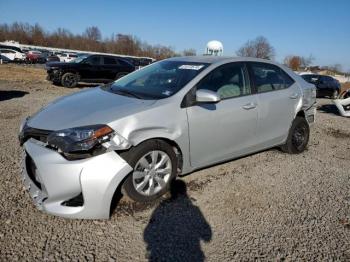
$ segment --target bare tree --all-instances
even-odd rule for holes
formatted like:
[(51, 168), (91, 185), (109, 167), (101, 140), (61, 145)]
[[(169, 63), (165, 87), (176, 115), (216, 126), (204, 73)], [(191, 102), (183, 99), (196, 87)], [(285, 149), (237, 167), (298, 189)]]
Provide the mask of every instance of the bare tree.
[(301, 66), (303, 67), (307, 67), (311, 65), (315, 59), (313, 55), (311, 54), (307, 57), (303, 57), (302, 55), (301, 60)]
[(314, 57), (311, 55), (308, 57), (299, 56), (295, 55), (288, 55), (290, 56), (286, 56), (284, 60), (284, 64), (292, 69), (292, 70), (297, 71), (301, 69), (301, 68), (305, 68), (304, 69), (310, 66), (314, 60)]
[(267, 59), (273, 60), (275, 53), (274, 49), (265, 37), (261, 36), (260, 36), (253, 40), (249, 40), (240, 48), (236, 51), (237, 56), (248, 57), (253, 57)]
[(98, 27), (94, 26), (93, 26), (86, 28), (86, 29), (83, 35), (88, 39), (94, 41), (100, 41), (101, 39), (101, 33)]
[(290, 68), (295, 71), (298, 71), (300, 68), (302, 64), (302, 58), (299, 56), (291, 55), (284, 58), (284, 64)]
[(192, 48), (188, 49), (185, 49), (183, 52), (183, 56), (196, 56), (196, 50)]
[(26, 23), (20, 23), (16, 22), (12, 24), (0, 24), (0, 41), (11, 40), (18, 41), (23, 44), (28, 44), (62, 48), (83, 50), (87, 51), (104, 52), (119, 54), (139, 56), (146, 56), (158, 59), (162, 59), (178, 55), (173, 48), (161, 45), (151, 45), (138, 39), (135, 36), (122, 34), (112, 34), (112, 36), (108, 38), (102, 39), (102, 35), (99, 29), (95, 26), (89, 27), (81, 34), (73, 34), (65, 28), (59, 28), (52, 32), (46, 32), (38, 23), (33, 26)]
[(342, 68), (341, 64), (335, 64), (329, 67), (334, 71), (338, 73), (341, 73), (342, 72)]

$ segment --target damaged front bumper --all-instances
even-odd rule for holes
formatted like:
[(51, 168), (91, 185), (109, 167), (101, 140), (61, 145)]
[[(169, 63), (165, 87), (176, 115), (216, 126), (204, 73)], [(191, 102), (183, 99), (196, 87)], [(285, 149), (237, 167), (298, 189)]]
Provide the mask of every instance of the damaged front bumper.
[(40, 209), (50, 214), (71, 218), (100, 219), (104, 219), (109, 218), (111, 202), (113, 195), (120, 184), (123, 180), (132, 170), (128, 163), (115, 152), (111, 151), (100, 155), (85, 159), (70, 161), (54, 150), (45, 147), (39, 142), (32, 138), (24, 143), (23, 169), (22, 176), (25, 187), (29, 192), (36, 206)]
[(45, 78), (49, 81), (56, 82), (60, 82), (62, 74), (61, 70), (57, 69), (50, 69), (52, 70), (47, 70), (47, 78)]

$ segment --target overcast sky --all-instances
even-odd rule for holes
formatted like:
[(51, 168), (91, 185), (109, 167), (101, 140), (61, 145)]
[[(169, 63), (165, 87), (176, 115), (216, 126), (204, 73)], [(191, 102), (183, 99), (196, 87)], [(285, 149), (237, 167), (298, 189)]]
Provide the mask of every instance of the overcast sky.
[(313, 63), (321, 65), (332, 65), (340, 62), (344, 70), (350, 71), (350, 0), (293, 1), (267, 0), (222, 1), (190, 0), (178, 0), (170, 1), (162, 0), (102, 1), (68, 1), (64, 0), (56, 1), (40, 0), (34, 1), (0, 0), (0, 6), (1, 12), (0, 23), (27, 22), (31, 24), (38, 23), (46, 29), (50, 31), (62, 26), (74, 33), (82, 33), (87, 26), (97, 25), (104, 36), (109, 36), (113, 33), (119, 33), (132, 34), (151, 44), (160, 44), (173, 47), (177, 51), (181, 51), (186, 48), (193, 48), (197, 50), (197, 54), (203, 54), (206, 43), (210, 40), (219, 40), (224, 44), (224, 55), (234, 55), (236, 50), (248, 40), (261, 35), (265, 36), (276, 49), (276, 61), (282, 61), (285, 56), (292, 54), (306, 56), (313, 55), (316, 59)]

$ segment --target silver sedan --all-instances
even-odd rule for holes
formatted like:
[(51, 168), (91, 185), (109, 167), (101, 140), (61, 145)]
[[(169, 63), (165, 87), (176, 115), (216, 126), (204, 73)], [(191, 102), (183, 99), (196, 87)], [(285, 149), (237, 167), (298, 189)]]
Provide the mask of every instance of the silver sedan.
[(19, 137), (24, 149), (23, 164), (23, 180), (37, 207), (51, 214), (73, 218), (109, 218), (112, 196), (120, 190), (133, 200), (143, 202), (152, 201), (168, 191), (170, 182), (178, 175), (189, 173), (197, 169), (277, 146), (287, 153), (300, 153), (306, 148), (309, 137), (309, 127), (315, 118), (315, 87), (285, 67), (269, 61), (250, 58), (204, 57), (178, 57), (157, 62), (107, 85), (83, 91), (58, 99), (24, 121), (21, 127)]

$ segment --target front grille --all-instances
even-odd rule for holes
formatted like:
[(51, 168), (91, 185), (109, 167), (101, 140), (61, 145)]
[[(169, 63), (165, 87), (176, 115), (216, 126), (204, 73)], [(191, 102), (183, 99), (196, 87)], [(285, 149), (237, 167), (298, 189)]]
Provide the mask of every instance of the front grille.
[(37, 176), (36, 171), (37, 173), (37, 168), (32, 158), (26, 153), (25, 163), (27, 172), (28, 175), (34, 184), (41, 190), (41, 183), (37, 180)]

